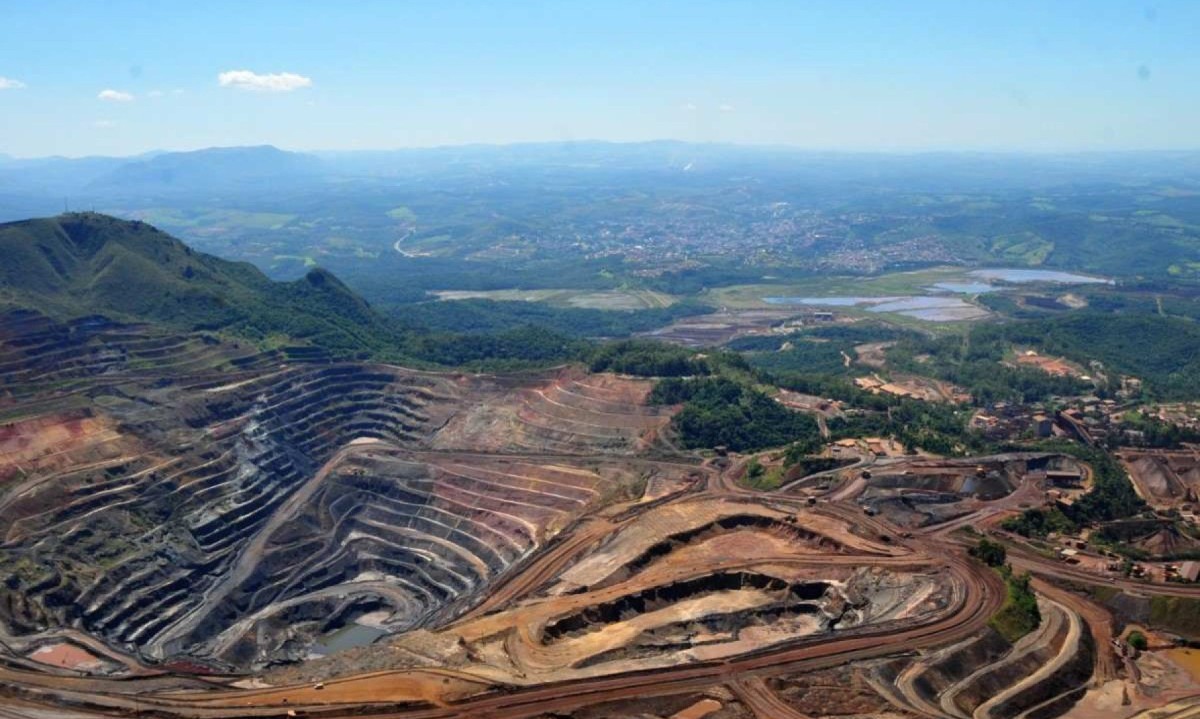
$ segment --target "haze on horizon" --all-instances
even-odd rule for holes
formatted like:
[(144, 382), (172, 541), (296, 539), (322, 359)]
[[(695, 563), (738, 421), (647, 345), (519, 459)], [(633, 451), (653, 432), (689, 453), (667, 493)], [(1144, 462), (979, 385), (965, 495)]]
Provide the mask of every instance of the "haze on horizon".
[(1040, 151), (1200, 149), (1200, 96), (1194, 90), (1200, 58), (1193, 45), (1200, 3), (1086, 1), (981, 3), (696, 2), (521, 3), (441, 2), (325, 4), (281, 2), (24, 2), (1, 0), (0, 13), (0, 152), (16, 156), (112, 155), (218, 146), (270, 144), (297, 150), (377, 149), (462, 144), (585, 140), (638, 141), (659, 139), (785, 145), (822, 150), (935, 150)]

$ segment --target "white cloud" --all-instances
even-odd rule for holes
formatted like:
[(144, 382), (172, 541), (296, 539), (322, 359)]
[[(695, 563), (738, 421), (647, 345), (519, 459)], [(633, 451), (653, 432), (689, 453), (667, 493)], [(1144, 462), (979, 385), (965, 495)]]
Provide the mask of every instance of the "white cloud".
[(171, 91), (171, 94), (176, 96), (183, 95), (185, 91), (182, 89), (178, 88)]
[(247, 70), (233, 70), (220, 73), (218, 77), (219, 84), (223, 87), (230, 87), (238, 89), (265, 92), (288, 92), (313, 86), (311, 78), (288, 72), (264, 74), (260, 74)]
[(693, 112), (697, 110), (697, 106), (693, 103), (689, 102), (682, 106), (682, 109), (689, 112)]
[(733, 112), (735, 109), (733, 105), (727, 104), (721, 104), (718, 108), (720, 112), (726, 112), (724, 113)]
[(135, 98), (131, 93), (109, 89), (105, 89), (98, 94), (97, 98), (104, 101), (121, 102), (129, 102)]
[(104, 119), (100, 119), (93, 121), (92, 126), (99, 129), (107, 129), (115, 127), (117, 123), (115, 121)]
[(146, 93), (147, 97), (154, 98), (158, 98), (162, 97), (165, 93), (160, 90), (152, 90)]
[(0, 90), (17, 89), (25, 88), (26, 86), (23, 82), (13, 79), (0, 76)]

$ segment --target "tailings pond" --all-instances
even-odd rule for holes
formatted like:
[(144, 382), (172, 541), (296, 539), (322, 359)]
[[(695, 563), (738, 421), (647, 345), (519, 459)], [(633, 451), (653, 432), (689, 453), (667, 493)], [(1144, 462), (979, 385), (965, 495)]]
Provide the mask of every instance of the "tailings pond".
[(825, 307), (863, 307), (866, 311), (876, 313), (892, 313), (932, 322), (964, 321), (978, 319), (987, 315), (987, 310), (963, 298), (962, 295), (975, 295), (1002, 290), (1008, 284), (1112, 284), (1109, 279), (1051, 270), (1015, 269), (998, 268), (976, 270), (966, 273), (967, 278), (962, 280), (938, 282), (925, 288), (928, 295), (885, 296), (763, 297), (764, 302), (775, 305), (795, 305)]

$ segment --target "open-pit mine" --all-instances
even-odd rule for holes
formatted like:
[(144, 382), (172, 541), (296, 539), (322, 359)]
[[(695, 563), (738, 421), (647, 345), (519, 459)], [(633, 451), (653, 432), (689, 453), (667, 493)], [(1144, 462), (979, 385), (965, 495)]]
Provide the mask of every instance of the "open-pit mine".
[[(1049, 585), (1037, 594), (1042, 623), (1014, 642), (988, 625), (1007, 597), (1001, 574), (967, 555), (963, 534), (1042, 500), (1050, 472), (1081, 471), (1070, 458), (1030, 453), (955, 460), (871, 455), (767, 493), (744, 488), (745, 457), (682, 451), (670, 425), (673, 408), (648, 405), (652, 381), (573, 369), (499, 375), (418, 371), (385, 365), (331, 361), (320, 352), (298, 348), (263, 351), (227, 338), (91, 319), (62, 324), (33, 312), (12, 312), (0, 321), (0, 717), (656, 717), (675, 719), (829, 716), (1047, 717), (1069, 710), (1088, 689), (1116, 676), (1111, 639), (1084, 598)], [(1022, 558), (1038, 577), (1053, 570), (1052, 559)]]

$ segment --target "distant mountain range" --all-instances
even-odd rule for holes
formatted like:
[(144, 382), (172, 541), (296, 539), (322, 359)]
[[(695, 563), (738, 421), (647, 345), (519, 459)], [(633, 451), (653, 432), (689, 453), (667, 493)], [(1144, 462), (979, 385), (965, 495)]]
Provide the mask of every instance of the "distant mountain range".
[[(813, 184), (870, 182), (920, 190), (955, 187), (1029, 187), (1071, 182), (1123, 182), (1133, 178), (1200, 176), (1200, 152), (1152, 152), (1048, 154), (995, 153), (864, 153), (807, 151), (791, 147), (700, 144), (671, 141), (631, 143), (579, 142), (457, 146), (380, 151), (292, 152), (269, 146), (211, 148), (186, 152), (153, 152), (133, 157), (106, 157), (17, 159), (0, 154), (0, 196), (37, 199), (74, 197), (77, 203), (98, 202), (124, 197), (173, 197), (254, 188), (289, 189), (320, 186), (349, 179), (372, 181), (454, 182), (461, 179), (543, 177), (619, 178), (648, 173), (681, 178), (707, 175), (794, 181)], [(8, 211), (0, 204), (0, 216), (30, 216)]]
[(216, 148), (187, 152), (158, 154), (147, 159), (120, 164), (86, 184), (84, 190), (112, 193), (153, 193), (202, 192), (265, 183), (295, 185), (317, 180), (327, 172), (323, 161), (312, 155), (284, 151), (271, 146)]
[(285, 151), (270, 146), (214, 148), (187, 152), (155, 152), (127, 158), (101, 157), (68, 158), (58, 157), (28, 159), (0, 158), (0, 193), (29, 198), (50, 196), (58, 199), (60, 210), (62, 198), (75, 200), (76, 204), (130, 196), (147, 197), (213, 193), (255, 187), (267, 183), (274, 187), (294, 186), (319, 182), (330, 174), (325, 161), (313, 155)]

